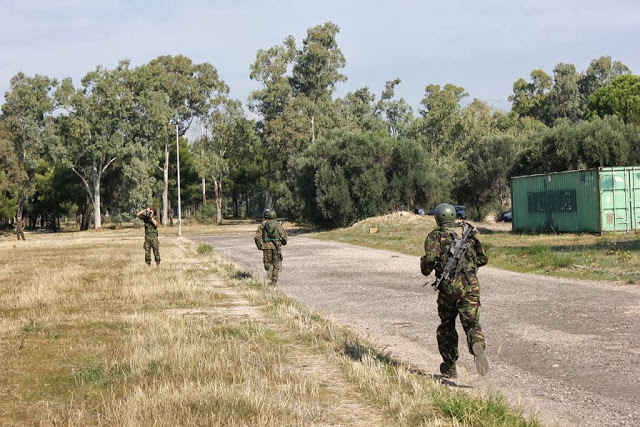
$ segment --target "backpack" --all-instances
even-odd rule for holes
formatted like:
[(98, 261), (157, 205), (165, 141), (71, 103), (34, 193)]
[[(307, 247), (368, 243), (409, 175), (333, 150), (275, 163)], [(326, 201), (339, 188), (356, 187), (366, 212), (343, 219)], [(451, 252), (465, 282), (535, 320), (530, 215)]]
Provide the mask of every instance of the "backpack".
[(264, 243), (271, 241), (273, 241), (277, 248), (277, 244), (280, 240), (280, 235), (276, 221), (266, 221), (263, 227), (263, 232), (262, 239)]
[[(445, 280), (441, 285), (442, 290), (449, 296), (454, 299), (460, 299), (464, 294), (462, 280), (457, 280), (457, 276), (461, 273), (474, 273), (477, 269), (476, 253), (472, 238), (470, 237), (464, 243), (466, 250), (463, 257), (459, 259), (451, 272), (449, 280)], [(440, 255), (440, 264), (443, 268), (447, 263), (452, 255), (450, 249), (454, 244), (455, 241), (461, 239), (454, 229), (447, 228), (443, 233), (445, 242), (442, 246), (442, 251)]]

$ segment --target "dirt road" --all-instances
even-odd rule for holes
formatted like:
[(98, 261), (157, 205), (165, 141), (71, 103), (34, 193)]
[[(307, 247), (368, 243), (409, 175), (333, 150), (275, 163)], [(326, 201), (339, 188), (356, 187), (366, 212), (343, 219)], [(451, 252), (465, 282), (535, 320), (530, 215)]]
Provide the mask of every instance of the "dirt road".
[[(460, 375), (455, 385), (462, 388), (472, 387), (481, 391), (498, 390), (512, 402), (522, 404), (527, 412), (535, 412), (545, 425), (612, 426), (640, 426), (640, 290), (637, 286), (579, 281), (507, 272), (491, 268), (490, 264), (479, 271), (482, 307), (480, 320), (487, 340), (487, 352), (491, 367), (488, 377), (479, 377), (464, 344), (464, 333), (458, 323), (461, 346)], [(292, 236), (283, 252), (285, 257), (279, 283), (282, 290), (311, 310), (324, 313), (326, 317), (346, 326), (385, 351), (391, 351), (394, 358), (405, 361), (425, 371), (437, 374), (440, 361), (435, 336), (438, 319), (436, 308), (436, 294), (419, 272), (419, 258), (386, 251)], [(260, 276), (264, 276), (260, 252), (255, 248), (252, 231), (236, 235), (192, 238), (212, 244), (219, 253), (230, 258)]]

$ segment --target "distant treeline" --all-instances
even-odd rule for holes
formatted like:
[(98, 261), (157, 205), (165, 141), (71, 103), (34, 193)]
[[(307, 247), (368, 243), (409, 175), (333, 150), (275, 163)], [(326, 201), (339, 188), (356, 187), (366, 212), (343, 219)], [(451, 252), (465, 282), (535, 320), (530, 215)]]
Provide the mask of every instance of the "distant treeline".
[[(229, 90), (211, 63), (197, 64), (185, 56), (161, 56), (135, 69), (124, 59), (112, 69), (96, 67), (75, 86), (71, 80), (19, 73), (11, 79), (0, 117), (0, 222), (11, 222), (16, 216), (25, 218), (31, 227), (60, 228), (60, 219), (75, 218), (80, 228), (99, 227), (107, 217), (109, 222), (131, 221), (135, 212), (148, 204), (160, 209), (162, 223), (170, 222), (177, 208), (176, 149), (178, 145), (182, 208), (202, 221), (220, 222), (224, 216), (255, 217), (267, 206), (292, 220), (325, 228), (345, 226), (363, 218), (393, 211), (426, 208), (444, 201), (470, 206), (474, 218), (508, 207), (510, 176), (588, 168), (640, 164), (640, 77), (623, 64), (606, 56), (593, 60), (587, 69), (579, 73), (572, 64), (557, 64), (551, 75), (539, 69), (514, 83), (510, 111), (495, 111), (478, 99), (462, 102), (469, 94), (455, 84), (427, 85), (418, 112), (394, 94), (400, 79), (387, 80), (378, 96), (366, 87), (336, 98), (335, 87), (348, 78), (341, 72), (347, 63), (337, 43), (338, 27), (330, 22), (309, 29), (300, 45), (290, 35), (281, 44), (257, 51), (249, 76), (262, 87), (251, 94), (246, 106), (228, 96)], [(201, 128), (201, 137), (188, 141), (183, 135), (192, 128)]]

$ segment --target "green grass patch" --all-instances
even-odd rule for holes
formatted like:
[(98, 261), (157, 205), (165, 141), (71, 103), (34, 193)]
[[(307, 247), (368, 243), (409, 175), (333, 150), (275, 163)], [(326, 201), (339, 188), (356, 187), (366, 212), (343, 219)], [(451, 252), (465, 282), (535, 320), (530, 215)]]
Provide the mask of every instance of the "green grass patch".
[(433, 391), (431, 396), (435, 405), (441, 414), (464, 425), (483, 427), (494, 427), (498, 426), (509, 427), (537, 427), (541, 425), (539, 421), (534, 418), (525, 418), (521, 410), (510, 407), (502, 396), (492, 393), (485, 397), (480, 397), (447, 390), (438, 389)]
[(208, 254), (212, 252), (213, 250), (213, 246), (207, 243), (200, 243), (197, 248), (197, 252), (200, 254)]

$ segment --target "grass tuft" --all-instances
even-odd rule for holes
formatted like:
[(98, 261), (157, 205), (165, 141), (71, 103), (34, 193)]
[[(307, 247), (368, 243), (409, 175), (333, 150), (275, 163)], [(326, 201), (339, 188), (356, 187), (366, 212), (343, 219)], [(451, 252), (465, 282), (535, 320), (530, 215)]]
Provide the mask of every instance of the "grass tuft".
[(197, 252), (200, 254), (207, 254), (212, 252), (213, 250), (213, 246), (207, 243), (200, 243), (197, 248)]

